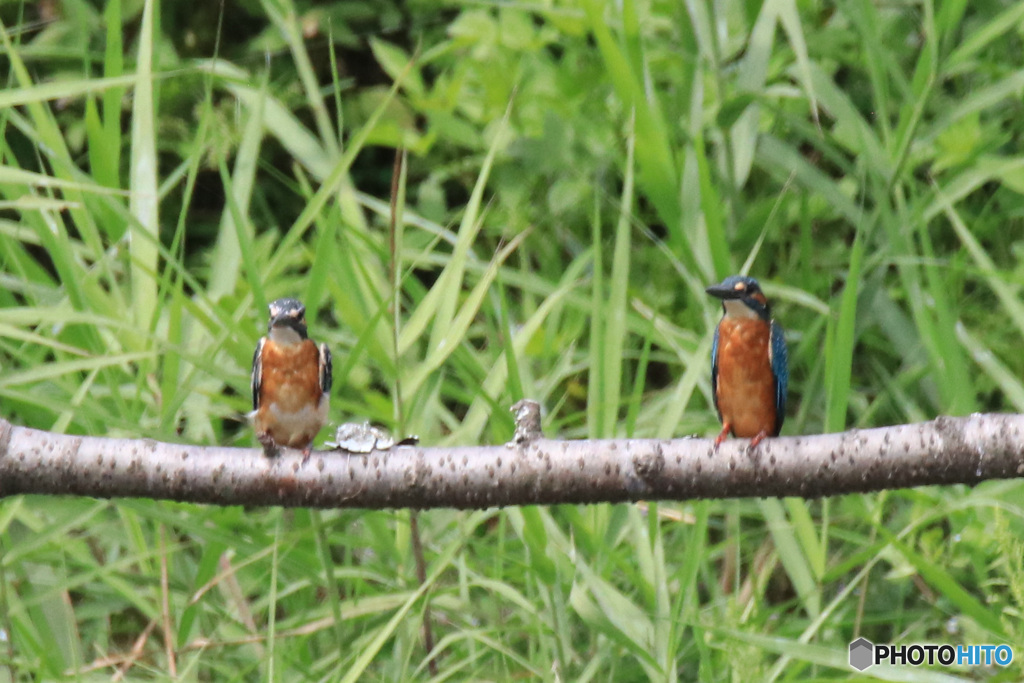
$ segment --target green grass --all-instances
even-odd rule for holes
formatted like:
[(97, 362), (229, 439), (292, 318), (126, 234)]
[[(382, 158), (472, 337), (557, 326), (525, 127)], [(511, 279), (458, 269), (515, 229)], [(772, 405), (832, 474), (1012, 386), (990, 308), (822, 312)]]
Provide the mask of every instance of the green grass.
[[(308, 306), (312, 336), (336, 353), (331, 423), (369, 419), (434, 444), (503, 443), (513, 432), (508, 406), (525, 395), (544, 403), (546, 433), (566, 437), (714, 435), (708, 355), (720, 308), (703, 287), (741, 269), (760, 279), (790, 340), (791, 380), (786, 434), (809, 434), (985, 411), (1023, 411), (1024, 180), (1020, 6), (1012, 3), (584, 2), (563, 4), (322, 3), (311, 9), (276, 0), (180, 12), (172, 3), (61, 3), (61, 16), (40, 24), (33, 5), (0, 8), (5, 86), (0, 94), (0, 415), (18, 424), (70, 433), (254, 447), (242, 416), (249, 408), (249, 362), (271, 298), (298, 295)], [(0, 501), (0, 680), (108, 680), (120, 666), (129, 680), (168, 679), (172, 656), (179, 676), (200, 680), (431, 680), (421, 623), (429, 599), (439, 680), (791, 680), (852, 678), (846, 647), (859, 634), (877, 642), (1008, 643), (1024, 654), (1024, 498), (1018, 481), (813, 500), (715, 501), (422, 512), (419, 519), (428, 580), (418, 582), (408, 511), (245, 510), (151, 502), (15, 497)], [(405, 147), (394, 252), (389, 227), (394, 149)], [(898, 668), (894, 680), (940, 680), (943, 672)], [(1018, 662), (997, 681), (1022, 677)]]

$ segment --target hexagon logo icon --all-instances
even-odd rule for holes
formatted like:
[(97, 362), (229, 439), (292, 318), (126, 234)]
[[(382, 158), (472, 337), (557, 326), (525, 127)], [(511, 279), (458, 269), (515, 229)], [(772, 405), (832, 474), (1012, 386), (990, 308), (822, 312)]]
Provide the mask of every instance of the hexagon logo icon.
[(863, 671), (873, 665), (873, 652), (874, 646), (872, 642), (862, 637), (850, 643), (849, 650), (849, 662), (851, 666), (859, 671)]

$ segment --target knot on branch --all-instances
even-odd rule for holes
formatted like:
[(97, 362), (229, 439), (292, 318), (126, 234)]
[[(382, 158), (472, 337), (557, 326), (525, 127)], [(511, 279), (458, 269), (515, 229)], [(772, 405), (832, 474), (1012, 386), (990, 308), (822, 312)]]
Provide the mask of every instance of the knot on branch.
[(413, 489), (421, 489), (426, 486), (430, 478), (433, 474), (433, 470), (421, 453), (415, 457), (411, 465), (405, 472), (405, 480), (407, 485)]
[(962, 437), (964, 427), (963, 420), (947, 416), (938, 416), (933, 422), (936, 432), (944, 438), (955, 437)]
[(512, 441), (506, 444), (510, 447), (527, 444), (543, 436), (541, 426), (541, 407), (537, 401), (530, 399), (521, 399), (509, 409), (514, 413), (515, 425), (515, 431)]
[(927, 445), (927, 453), (934, 466), (940, 467), (948, 470), (960, 458), (976, 459), (977, 463), (976, 476), (980, 481), (984, 457), (984, 447), (976, 443), (970, 443), (966, 440), (964, 431), (966, 424), (964, 420), (941, 415), (933, 421), (934, 427), (934, 435)]
[(665, 458), (660, 444), (655, 444), (653, 450), (641, 453), (638, 453), (633, 456), (633, 463), (634, 469), (637, 475), (646, 482), (656, 479), (661, 473), (665, 466)]

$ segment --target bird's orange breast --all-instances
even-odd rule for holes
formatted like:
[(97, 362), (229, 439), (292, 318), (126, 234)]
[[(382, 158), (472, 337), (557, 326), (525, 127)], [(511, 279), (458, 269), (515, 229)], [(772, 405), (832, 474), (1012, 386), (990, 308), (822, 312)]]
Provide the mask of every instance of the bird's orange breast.
[(255, 416), (255, 424), (258, 432), (269, 434), (278, 445), (300, 448), (308, 446), (326, 422), (328, 401), (321, 388), (319, 374), (319, 350), (312, 340), (307, 339), (300, 343), (292, 345), (275, 344), (269, 340), (264, 345), (261, 358), (262, 372), (258, 409)]
[(319, 375), (319, 353), (315, 343), (306, 338), (301, 344), (289, 345), (274, 344), (268, 341), (263, 350), (262, 365), (261, 404), (276, 404), (280, 410), (290, 412), (302, 409), (306, 405), (319, 399), (321, 393)]
[(770, 326), (766, 321), (751, 319), (736, 319), (725, 317), (720, 323), (717, 355), (718, 369), (716, 394), (717, 404), (723, 423), (731, 425), (733, 434), (741, 438), (753, 438), (763, 431), (769, 436), (776, 436), (776, 388), (769, 355)]

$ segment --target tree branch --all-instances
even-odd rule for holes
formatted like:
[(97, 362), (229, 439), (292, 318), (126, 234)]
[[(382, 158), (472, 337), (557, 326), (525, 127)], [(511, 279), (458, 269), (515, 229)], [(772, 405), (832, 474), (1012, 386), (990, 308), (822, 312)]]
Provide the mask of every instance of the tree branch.
[(14, 426), (0, 419), (0, 494), (70, 494), (104, 498), (137, 497), (220, 504), (379, 508), (478, 508), (507, 505), (772, 496), (818, 497), (845, 493), (952, 483), (974, 484), (987, 479), (1013, 478), (1024, 474), (1024, 415), (978, 414), (963, 418), (940, 418), (931, 422), (822, 435), (768, 439), (751, 451), (748, 440), (729, 439), (715, 452), (712, 441), (698, 438), (558, 441), (544, 438), (531, 429), (517, 430), (516, 440), (503, 446), (424, 448), (407, 446), (364, 454), (317, 450), (305, 463), (300, 452), (287, 449), (270, 459), (257, 449), (208, 447), (135, 440), (62, 435)]

